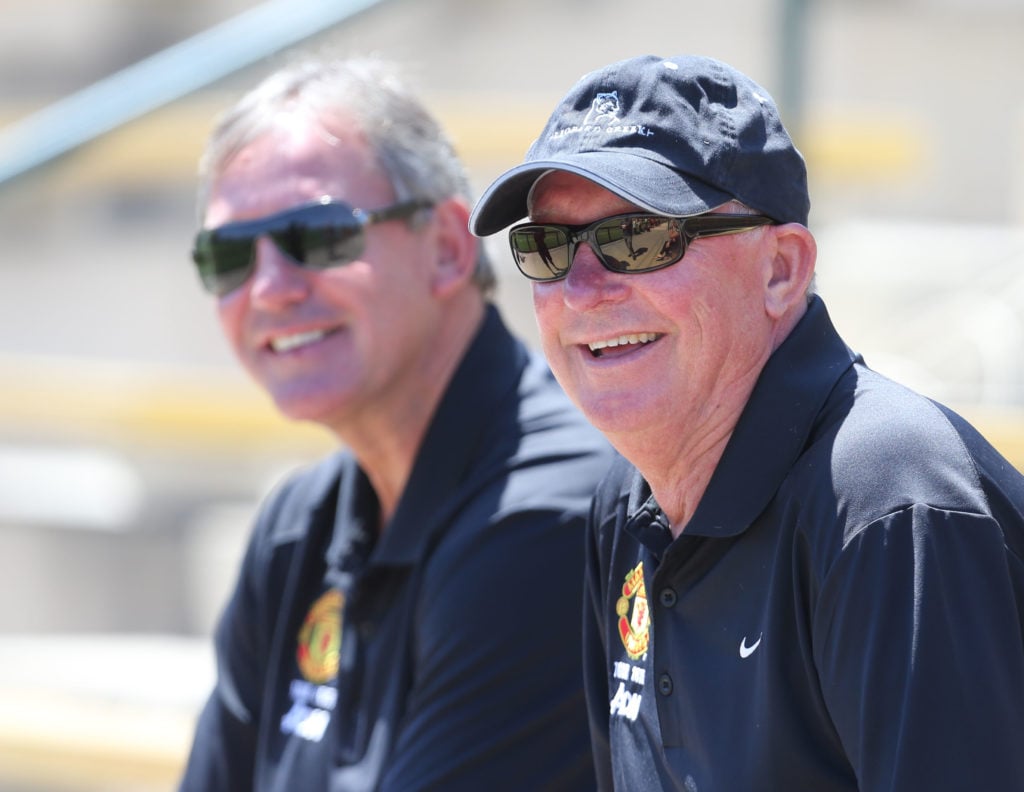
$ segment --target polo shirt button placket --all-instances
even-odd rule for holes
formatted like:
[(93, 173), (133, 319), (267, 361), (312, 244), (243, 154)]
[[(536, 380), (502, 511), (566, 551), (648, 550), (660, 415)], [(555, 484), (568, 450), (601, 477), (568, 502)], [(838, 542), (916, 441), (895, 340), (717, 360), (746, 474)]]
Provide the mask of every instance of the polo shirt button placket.
[[(671, 610), (677, 603), (677, 594), (673, 588), (667, 586), (660, 589), (658, 596), (659, 603), (665, 610)], [(659, 674), (657, 686), (659, 693), (666, 698), (672, 694), (674, 687), (672, 677), (666, 672)]]
[(676, 593), (672, 588), (666, 587), (661, 590), (659, 596), (660, 604), (667, 609), (673, 608), (677, 602), (677, 597)]

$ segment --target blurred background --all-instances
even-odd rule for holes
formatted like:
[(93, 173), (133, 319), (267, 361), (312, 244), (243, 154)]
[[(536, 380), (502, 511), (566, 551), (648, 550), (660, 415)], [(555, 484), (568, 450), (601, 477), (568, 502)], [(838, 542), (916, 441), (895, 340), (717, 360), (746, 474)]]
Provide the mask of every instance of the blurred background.
[[(189, 743), (195, 715), (214, 677), (209, 635), (236, 570), (246, 532), (259, 500), (286, 472), (325, 453), (333, 444), (319, 429), (285, 423), (235, 366), (190, 264), (196, 162), (215, 115), (298, 49), (384, 55), (402, 63), (452, 134), (480, 189), (521, 157), (560, 96), (579, 75), (608, 61), (644, 53), (713, 55), (747, 71), (772, 92), (810, 166), (813, 226), (819, 241), (819, 287), (843, 336), (875, 367), (965, 412), (1019, 468), (1024, 466), (1024, 8), (1020, 0), (748, 0), (703, 4), (666, 0), (279, 0), (0, 0), (0, 569), (0, 791), (172, 790)], [(514, 327), (535, 342), (528, 288), (508, 263), (501, 234), (489, 241), (503, 267), (499, 299)]]

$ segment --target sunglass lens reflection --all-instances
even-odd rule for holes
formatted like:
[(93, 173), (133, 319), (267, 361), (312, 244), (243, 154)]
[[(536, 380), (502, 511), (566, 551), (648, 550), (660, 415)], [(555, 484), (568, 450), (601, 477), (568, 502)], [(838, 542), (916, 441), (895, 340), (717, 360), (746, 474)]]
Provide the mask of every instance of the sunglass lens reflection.
[(541, 280), (547, 280), (560, 277), (567, 271), (568, 239), (563, 230), (552, 227), (536, 226), (522, 229), (513, 236), (513, 251), (521, 271), (530, 278)]
[(307, 223), (296, 223), (283, 233), (273, 236), (276, 245), (292, 259), (310, 268), (322, 269), (353, 261), (363, 253), (364, 236), (361, 228), (351, 217), (347, 222), (338, 217), (333, 223), (327, 218), (308, 221)]
[[(600, 245), (605, 257), (614, 257), (613, 268), (625, 272), (638, 272), (657, 269), (677, 261), (683, 256), (683, 240), (672, 221), (651, 217), (634, 217), (620, 223), (614, 233), (610, 234), (608, 243)], [(597, 231), (599, 243), (602, 229)]]

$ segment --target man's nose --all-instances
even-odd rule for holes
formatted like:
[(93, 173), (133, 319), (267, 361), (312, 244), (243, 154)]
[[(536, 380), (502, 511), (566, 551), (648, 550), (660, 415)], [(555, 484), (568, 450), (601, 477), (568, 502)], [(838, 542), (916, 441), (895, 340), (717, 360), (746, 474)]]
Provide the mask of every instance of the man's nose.
[(264, 236), (257, 239), (254, 251), (254, 266), (250, 291), (254, 302), (259, 302), (269, 307), (274, 307), (303, 299), (309, 292), (309, 273), (278, 248), (270, 237)]
[(629, 285), (626, 281), (629, 276), (609, 271), (602, 264), (588, 241), (581, 241), (576, 248), (571, 266), (564, 280), (564, 298), (567, 304), (576, 310), (585, 310), (599, 303), (621, 299), (629, 292)]

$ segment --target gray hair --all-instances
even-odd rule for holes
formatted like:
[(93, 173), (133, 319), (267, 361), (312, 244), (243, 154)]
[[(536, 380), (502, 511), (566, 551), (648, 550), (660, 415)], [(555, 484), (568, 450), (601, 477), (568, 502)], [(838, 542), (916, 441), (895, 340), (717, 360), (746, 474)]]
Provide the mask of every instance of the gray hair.
[[(738, 200), (735, 199), (719, 207), (715, 210), (724, 214), (759, 214), (759, 212), (744, 204)], [(817, 290), (817, 274), (815, 271), (812, 275), (805, 293), (805, 298), (809, 304)], [(764, 228), (753, 230), (763, 232)]]
[[(329, 131), (332, 121), (342, 117), (355, 121), (364, 133), (383, 173), (388, 177), (398, 201), (418, 198), (439, 202), (455, 196), (472, 206), (472, 196), (467, 174), (444, 130), (399, 76), (397, 66), (375, 58), (327, 59), (306, 58), (277, 70), (220, 117), (209, 139), (200, 162), (198, 205), (201, 219), (205, 212), (213, 184), (234, 157), (247, 145), (272, 129), (280, 113), (303, 113), (320, 120)], [(473, 281), (486, 297), (495, 289), (496, 277), (484, 245), (479, 245)]]

